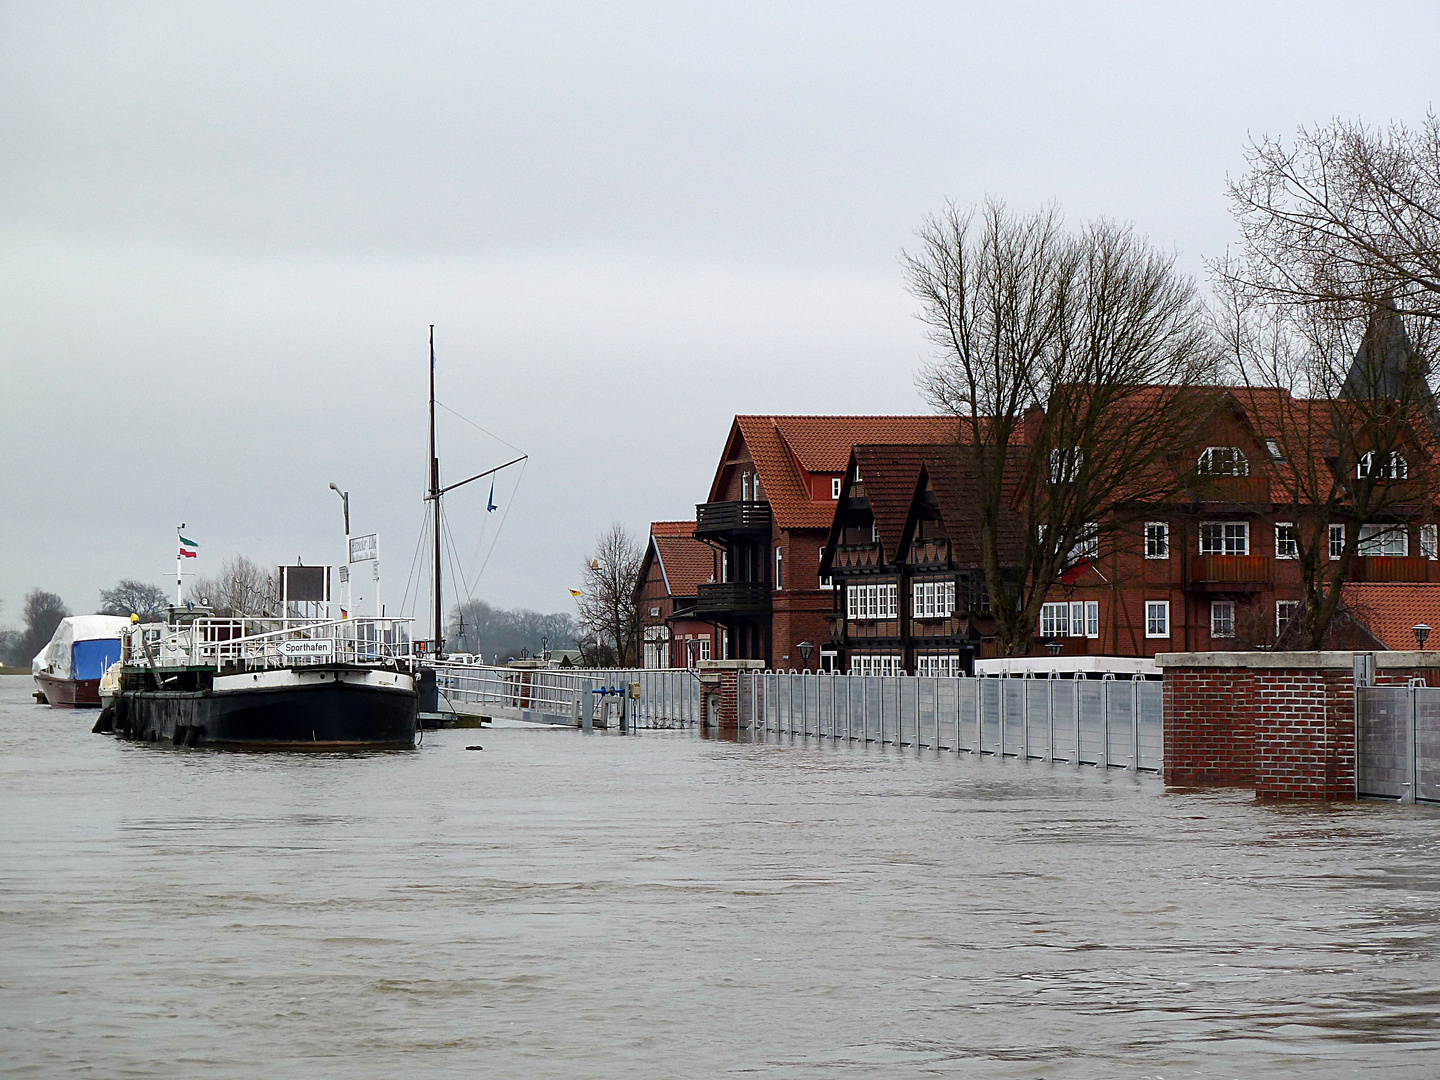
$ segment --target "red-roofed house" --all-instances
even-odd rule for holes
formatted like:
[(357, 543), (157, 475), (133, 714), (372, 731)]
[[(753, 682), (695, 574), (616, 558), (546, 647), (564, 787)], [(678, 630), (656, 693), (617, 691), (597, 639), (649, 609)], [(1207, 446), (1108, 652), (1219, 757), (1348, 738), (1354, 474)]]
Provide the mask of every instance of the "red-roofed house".
[(714, 655), (715, 626), (711, 621), (692, 617), (689, 613), (694, 606), (699, 587), (712, 578), (712, 549), (694, 538), (695, 522), (660, 521), (651, 523), (649, 539), (637, 581), (636, 600), (641, 626), (642, 666), (646, 668), (686, 667), (694, 660), (709, 659)]
[[(946, 443), (959, 438), (958, 420), (934, 416), (777, 416), (745, 415), (735, 417), (706, 502), (698, 505), (695, 537), (711, 547), (713, 581), (700, 584), (694, 613), (712, 619), (721, 628), (723, 657), (761, 659), (774, 668), (817, 669), (834, 653), (828, 646), (828, 618), (833, 610), (832, 585), (819, 577), (819, 564), (853, 446), (859, 443)], [(801, 645), (811, 647), (808, 661)]]

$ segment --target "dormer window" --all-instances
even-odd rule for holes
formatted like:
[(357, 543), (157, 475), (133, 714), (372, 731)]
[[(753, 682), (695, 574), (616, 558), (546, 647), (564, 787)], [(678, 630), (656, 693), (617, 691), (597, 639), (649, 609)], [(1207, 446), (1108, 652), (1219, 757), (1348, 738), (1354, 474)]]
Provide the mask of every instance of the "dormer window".
[(1249, 476), (1248, 460), (1240, 449), (1234, 446), (1210, 446), (1199, 457), (1197, 464), (1197, 473), (1207, 476)]
[(1050, 454), (1050, 483), (1055, 484), (1072, 482), (1078, 479), (1084, 457), (1082, 448), (1077, 446), (1064, 449), (1053, 449)]
[(1265, 440), (1267, 450), (1271, 458), (1272, 462), (1279, 463), (1284, 462), (1284, 457), (1278, 439), (1270, 438)]
[(841, 497), (842, 479), (837, 477), (831, 479), (831, 496), (832, 500), (837, 500)]
[(1408, 475), (1408, 462), (1397, 452), (1391, 452), (1386, 458), (1374, 451), (1370, 451), (1361, 456), (1356, 468), (1356, 479), (1370, 479), (1389, 480), (1406, 479)]

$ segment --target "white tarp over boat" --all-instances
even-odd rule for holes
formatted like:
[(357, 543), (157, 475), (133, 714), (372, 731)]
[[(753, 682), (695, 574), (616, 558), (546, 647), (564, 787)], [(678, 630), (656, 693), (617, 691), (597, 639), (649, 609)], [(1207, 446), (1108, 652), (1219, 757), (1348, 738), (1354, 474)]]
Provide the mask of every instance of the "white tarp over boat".
[[(44, 673), (58, 679), (97, 678), (114, 658), (118, 658), (118, 634), (131, 622), (127, 617), (104, 615), (85, 615), (63, 618), (50, 641), (32, 660), (32, 675)], [(93, 641), (100, 642), (116, 641), (115, 657), (108, 661), (93, 675), (85, 671), (72, 675), (72, 666), (76, 655), (75, 644)], [(82, 665), (88, 660), (82, 648)]]

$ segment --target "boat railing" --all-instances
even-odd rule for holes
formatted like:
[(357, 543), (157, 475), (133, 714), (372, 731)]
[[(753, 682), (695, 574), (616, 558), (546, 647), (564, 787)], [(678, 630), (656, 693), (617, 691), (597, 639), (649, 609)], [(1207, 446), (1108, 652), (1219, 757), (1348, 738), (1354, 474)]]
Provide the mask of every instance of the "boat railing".
[(147, 646), (139, 638), (142, 628), (133, 629), (125, 651), (127, 662), (145, 667), (152, 662), (159, 667), (226, 667), (241, 664), (250, 669), (342, 663), (411, 662), (410, 618), (356, 618), (304, 621), (244, 617), (224, 618), (200, 618), (171, 629)]

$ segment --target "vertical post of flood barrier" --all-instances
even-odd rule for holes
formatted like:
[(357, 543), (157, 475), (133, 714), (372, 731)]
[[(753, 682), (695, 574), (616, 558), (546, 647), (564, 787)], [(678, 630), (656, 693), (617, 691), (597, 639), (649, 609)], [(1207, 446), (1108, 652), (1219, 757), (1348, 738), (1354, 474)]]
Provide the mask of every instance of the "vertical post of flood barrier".
[(1110, 693), (1113, 680), (1113, 673), (1106, 673), (1102, 680), (1102, 716), (1101, 745), (1096, 767), (1107, 768), (1109, 763), (1108, 756), (1109, 746), (1108, 742), (1110, 706)]
[(1073, 710), (1073, 726), (1072, 763), (1078, 766), (1081, 764), (1081, 729), (1082, 690), (1083, 684), (1080, 680), (1080, 674), (1077, 672), (1072, 680), (1074, 705)]
[(1423, 679), (1411, 678), (1407, 687), (1408, 713), (1406, 756), (1407, 781), (1404, 794), (1399, 801), (1402, 805), (1412, 805), (1416, 802), (1417, 774), (1416, 756), (1417, 750), (1418, 720), (1418, 686), (1426, 685)]
[(1006, 701), (1007, 695), (1005, 689), (1008, 680), (1002, 676), (998, 684), (999, 688), (999, 733), (998, 750), (999, 758), (1003, 761), (1005, 756), (1006, 744)]
[(978, 760), (983, 754), (983, 697), (981, 679), (978, 675), (972, 677), (975, 691), (976, 719), (976, 742), (974, 754)]
[(1132, 730), (1130, 771), (1138, 772), (1139, 766), (1139, 730), (1140, 708), (1140, 686), (1143, 676), (1137, 674), (1132, 677)]
[(1047, 700), (1048, 726), (1047, 761), (1053, 763), (1054, 759), (1055, 729), (1054, 720), (1054, 702), (1055, 678), (1056, 672), (1052, 671), (1047, 675)]
[(1022, 759), (1028, 762), (1030, 755), (1029, 751), (1030, 715), (1030, 693), (1029, 688), (1031, 681), (1028, 671), (1021, 683), (1022, 693), (1022, 729), (1021, 752)]

